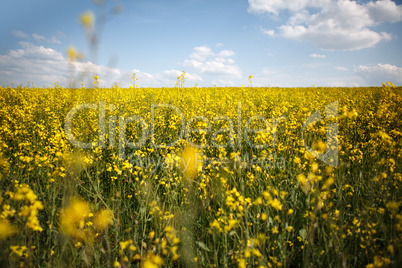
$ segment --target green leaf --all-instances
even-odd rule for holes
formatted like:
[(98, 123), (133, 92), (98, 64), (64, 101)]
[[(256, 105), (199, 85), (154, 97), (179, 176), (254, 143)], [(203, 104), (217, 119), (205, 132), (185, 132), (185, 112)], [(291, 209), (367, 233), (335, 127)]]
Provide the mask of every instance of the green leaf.
[(304, 229), (299, 230), (299, 235), (302, 237), (303, 241), (306, 239), (307, 231), (303, 228)]
[(210, 250), (203, 242), (197, 241), (196, 240), (196, 244), (201, 248), (207, 251), (211, 251)]

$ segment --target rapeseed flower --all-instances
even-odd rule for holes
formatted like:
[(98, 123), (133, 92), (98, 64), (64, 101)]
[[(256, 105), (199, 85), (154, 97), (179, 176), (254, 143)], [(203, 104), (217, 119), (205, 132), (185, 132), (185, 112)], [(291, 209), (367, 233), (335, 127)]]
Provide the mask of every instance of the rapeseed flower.
[(93, 12), (91, 11), (87, 11), (81, 15), (80, 20), (81, 24), (86, 28), (92, 28), (94, 24), (95, 20), (95, 16)]
[(94, 227), (98, 230), (104, 230), (108, 228), (112, 223), (113, 221), (113, 213), (111, 210), (107, 209), (103, 209), (95, 214), (93, 221)]
[(181, 166), (183, 174), (186, 179), (193, 179), (197, 176), (198, 170), (199, 153), (198, 149), (195, 148), (190, 145), (186, 145), (182, 152), (182, 161)]
[(15, 235), (18, 231), (16, 227), (12, 225), (6, 220), (0, 220), (0, 240), (6, 239), (8, 237)]
[(87, 239), (87, 234), (84, 230), (85, 225), (85, 221), (88, 217), (91, 212), (90, 207), (88, 203), (78, 198), (73, 198), (70, 203), (68, 207), (62, 209), (60, 219), (60, 228), (61, 232), (67, 235), (80, 239)]

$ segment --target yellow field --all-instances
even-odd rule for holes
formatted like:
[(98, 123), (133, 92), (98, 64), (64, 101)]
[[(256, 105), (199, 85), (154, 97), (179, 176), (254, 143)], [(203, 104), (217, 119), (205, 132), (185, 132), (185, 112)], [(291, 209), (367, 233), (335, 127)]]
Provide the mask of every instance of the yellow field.
[(93, 88), (67, 89), (57, 85), (53, 88), (0, 87), (0, 266), (70, 267), (174, 267), (397, 267), (402, 264), (402, 190), (402, 95), (402, 89), (389, 83), (381, 87), (361, 88), (181, 88)]

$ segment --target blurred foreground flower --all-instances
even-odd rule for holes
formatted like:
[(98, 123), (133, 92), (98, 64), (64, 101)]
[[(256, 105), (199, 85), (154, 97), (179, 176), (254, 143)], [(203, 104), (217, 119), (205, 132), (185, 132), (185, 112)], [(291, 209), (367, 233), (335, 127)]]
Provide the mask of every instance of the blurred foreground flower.
[(183, 174), (186, 179), (194, 179), (197, 175), (198, 169), (198, 165), (199, 151), (195, 148), (190, 145), (186, 145), (182, 152), (182, 158), (181, 167)]
[(163, 264), (163, 259), (157, 255), (151, 252), (152, 253), (148, 253), (142, 266), (144, 268), (157, 268), (162, 266)]
[(310, 177), (306, 178), (303, 174), (299, 174), (298, 176), (297, 174), (297, 179), (300, 183), (300, 186), (302, 190), (305, 194), (309, 194), (307, 193), (312, 189), (313, 185), (313, 181)]
[(67, 54), (69, 61), (82, 60), (85, 58), (85, 54), (80, 52), (81, 53), (77, 52), (76, 48), (72, 45), (70, 45), (67, 49)]
[(94, 24), (95, 18), (95, 16), (93, 12), (91, 11), (87, 11), (81, 15), (80, 20), (81, 24), (86, 28), (92, 28)]
[(99, 211), (94, 218), (93, 223), (94, 221), (94, 227), (98, 230), (104, 230), (108, 228), (112, 223), (113, 219), (113, 212), (108, 209), (104, 209), (100, 211)]
[(62, 210), (60, 220), (60, 228), (63, 233), (70, 236), (81, 239), (85, 240), (86, 236), (86, 232), (84, 231), (85, 223), (85, 219), (89, 217), (90, 212), (90, 208), (88, 203), (78, 198), (74, 198), (71, 202), (69, 206), (63, 209)]
[(0, 220), (0, 240), (6, 239), (6, 238), (11, 236), (17, 233), (17, 228), (9, 223), (8, 221), (4, 220)]
[(70, 61), (75, 61), (75, 60), (77, 56), (77, 52), (74, 46), (70, 46), (67, 48), (67, 52), (68, 58)]
[(91, 244), (96, 236), (94, 231), (102, 231), (107, 229), (112, 224), (113, 220), (113, 212), (108, 209), (103, 209), (94, 215), (91, 210), (90, 205), (85, 201), (77, 197), (76, 197), (71, 200), (70, 204), (66, 208), (62, 209), (60, 219), (60, 231), (66, 235)]

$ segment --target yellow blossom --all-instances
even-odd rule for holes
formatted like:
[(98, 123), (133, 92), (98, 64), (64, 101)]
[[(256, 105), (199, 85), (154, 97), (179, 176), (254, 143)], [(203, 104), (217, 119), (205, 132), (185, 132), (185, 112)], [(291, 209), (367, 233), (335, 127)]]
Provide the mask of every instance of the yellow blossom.
[(278, 210), (282, 210), (282, 206), (281, 202), (277, 199), (275, 198), (274, 200), (270, 202), (270, 204), (274, 209)]
[(186, 179), (193, 179), (196, 177), (198, 169), (198, 163), (199, 153), (197, 149), (189, 145), (187, 145), (182, 152), (182, 158), (181, 163), (182, 171)]
[(130, 239), (125, 241), (119, 242), (119, 243), (122, 250), (126, 249), (127, 247), (128, 246), (132, 244), (133, 242), (134, 241)]
[(67, 49), (67, 51), (68, 59), (72, 61), (75, 61), (77, 56), (77, 52), (74, 46), (69, 46)]
[(287, 232), (291, 232), (294, 228), (292, 226), (288, 226), (286, 229)]
[(80, 21), (84, 27), (88, 28), (92, 28), (94, 24), (95, 19), (95, 15), (94, 14), (92, 11), (88, 11), (84, 13), (83, 13), (80, 18)]
[(145, 260), (143, 263), (143, 268), (157, 268), (162, 266), (163, 264), (163, 259), (157, 255), (153, 254), (155, 253), (149, 252), (145, 258)]
[(108, 228), (112, 223), (113, 219), (113, 213), (111, 210), (107, 209), (103, 209), (97, 213), (96, 214), (93, 220), (94, 225), (96, 229), (100, 230), (104, 230)]
[(0, 240), (2, 240), (8, 237), (15, 235), (17, 232), (17, 228), (9, 223), (8, 221), (4, 220), (0, 220)]
[(78, 198), (73, 198), (71, 201), (69, 206), (63, 209), (62, 208), (60, 219), (60, 228), (62, 233), (78, 238), (86, 238), (84, 230), (83, 232), (84, 225), (84, 221), (90, 212), (90, 208), (88, 203)]

